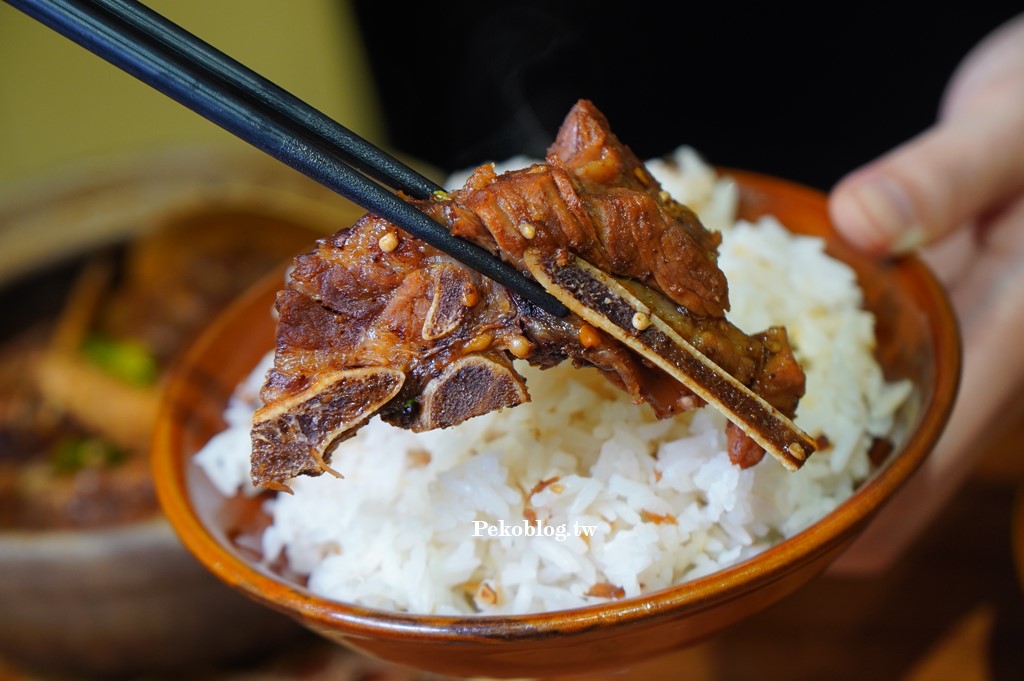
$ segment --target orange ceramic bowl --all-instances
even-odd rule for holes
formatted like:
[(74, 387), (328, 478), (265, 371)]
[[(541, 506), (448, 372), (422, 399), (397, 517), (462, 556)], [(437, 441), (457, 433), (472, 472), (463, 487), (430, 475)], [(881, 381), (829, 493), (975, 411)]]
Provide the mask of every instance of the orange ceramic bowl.
[(804, 531), (749, 560), (694, 581), (639, 597), (573, 610), (517, 616), (445, 617), (412, 615), (374, 610), (317, 597), (295, 581), (269, 570), (232, 539), (266, 523), (258, 500), (223, 499), (190, 459), (224, 425), (220, 417), (230, 392), (272, 346), (274, 325), (269, 312), (280, 278), (264, 282), (241, 300), (200, 338), (180, 363), (170, 384), (154, 445), (154, 468), (163, 509), (187, 546), (217, 576), (254, 599), (291, 616), (331, 640), (384, 659), (430, 671), (463, 676), (553, 676), (593, 670), (621, 668), (703, 639), (787, 596), (819, 573), (849, 544), (927, 456), (942, 431), (953, 402), (959, 375), (959, 344), (955, 320), (942, 289), (923, 264), (912, 258), (880, 263), (854, 251), (834, 235), (822, 193), (789, 182), (744, 172), (728, 171), (739, 182), (743, 218), (774, 214), (795, 231), (825, 237), (831, 253), (855, 267), (866, 295), (866, 304), (877, 317), (878, 357), (889, 379), (908, 378), (916, 388), (914, 401), (902, 416), (908, 434), (883, 466), (834, 512)]
[(1024, 587), (1024, 483), (1018, 489), (1016, 495), (1011, 526), (1011, 538), (1014, 561), (1016, 565), (1021, 586)]

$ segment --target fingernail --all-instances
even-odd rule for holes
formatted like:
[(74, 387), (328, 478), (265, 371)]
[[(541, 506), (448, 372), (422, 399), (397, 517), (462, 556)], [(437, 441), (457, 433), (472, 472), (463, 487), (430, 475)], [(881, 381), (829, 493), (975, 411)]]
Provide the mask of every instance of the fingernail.
[(854, 189), (855, 196), (866, 216), (878, 234), (879, 239), (886, 245), (888, 250), (894, 253), (905, 253), (924, 245), (926, 238), (926, 232), (918, 220), (911, 201), (900, 185), (888, 177), (881, 176), (867, 181)]
[(924, 245), (927, 239), (927, 233), (924, 228), (917, 224), (913, 224), (903, 230), (897, 238), (892, 243), (891, 249), (894, 254), (906, 254), (916, 250)]

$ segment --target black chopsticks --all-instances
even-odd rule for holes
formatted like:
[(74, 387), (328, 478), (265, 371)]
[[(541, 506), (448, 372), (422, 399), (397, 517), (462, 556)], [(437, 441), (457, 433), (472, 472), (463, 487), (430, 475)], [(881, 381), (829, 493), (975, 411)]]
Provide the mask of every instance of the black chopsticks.
[(224, 80), (238, 90), (252, 96), (268, 107), (284, 116), (301, 124), (312, 133), (329, 142), (361, 171), (393, 188), (402, 190), (414, 198), (425, 199), (443, 188), (327, 116), (207, 43), (140, 3), (123, 0), (92, 0), (95, 4), (135, 29), (158, 39), (171, 49)]
[(453, 236), (447, 229), (369, 177), (417, 198), (427, 198), (442, 188), (269, 81), (153, 11), (131, 0), (4, 0), (11, 5), (305, 175), (508, 288), (553, 315), (564, 316), (569, 311), (538, 284), (474, 244)]

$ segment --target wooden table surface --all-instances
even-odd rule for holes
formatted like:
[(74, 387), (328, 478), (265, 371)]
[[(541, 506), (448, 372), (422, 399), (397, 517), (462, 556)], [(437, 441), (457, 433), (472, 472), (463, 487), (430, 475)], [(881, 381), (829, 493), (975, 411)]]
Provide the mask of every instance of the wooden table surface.
[[(1024, 677), (1024, 555), (1024, 517), (1013, 523), (1014, 514), (1024, 515), (1024, 417), (990, 444), (983, 463), (933, 526), (889, 573), (868, 578), (837, 577), (826, 573), (789, 598), (706, 643), (651, 661), (628, 672), (578, 677), (585, 681), (613, 681), (682, 679), (696, 681), (863, 681), (1021, 681)], [(281, 681), (285, 679), (326, 680), (438, 679), (365, 659), (311, 636), (296, 647), (274, 652), (242, 669), (198, 670), (188, 681)], [(6, 666), (0, 660), (0, 681), (57, 680)], [(1014, 531), (1018, 556), (1014, 558)]]

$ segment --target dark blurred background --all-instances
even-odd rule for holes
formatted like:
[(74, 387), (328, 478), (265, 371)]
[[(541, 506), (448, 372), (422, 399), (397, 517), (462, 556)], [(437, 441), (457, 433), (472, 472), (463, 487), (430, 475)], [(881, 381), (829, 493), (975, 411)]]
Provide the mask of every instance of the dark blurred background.
[(645, 160), (689, 143), (713, 163), (772, 173), (826, 189), (846, 173), (932, 124), (944, 86), (961, 58), (992, 29), (1022, 9), (1019, 3), (984, 1), (926, 8), (908, 2), (883, 5), (818, 3), (814, 11), (777, 3), (598, 3), (573, 0), (505, 3), (449, 2), (442, 6), (420, 2), (397, 9), (378, 0), (356, 0), (355, 7), (392, 145), (446, 171), (522, 153), (541, 156), (576, 98), (589, 98), (607, 115), (618, 136)]

